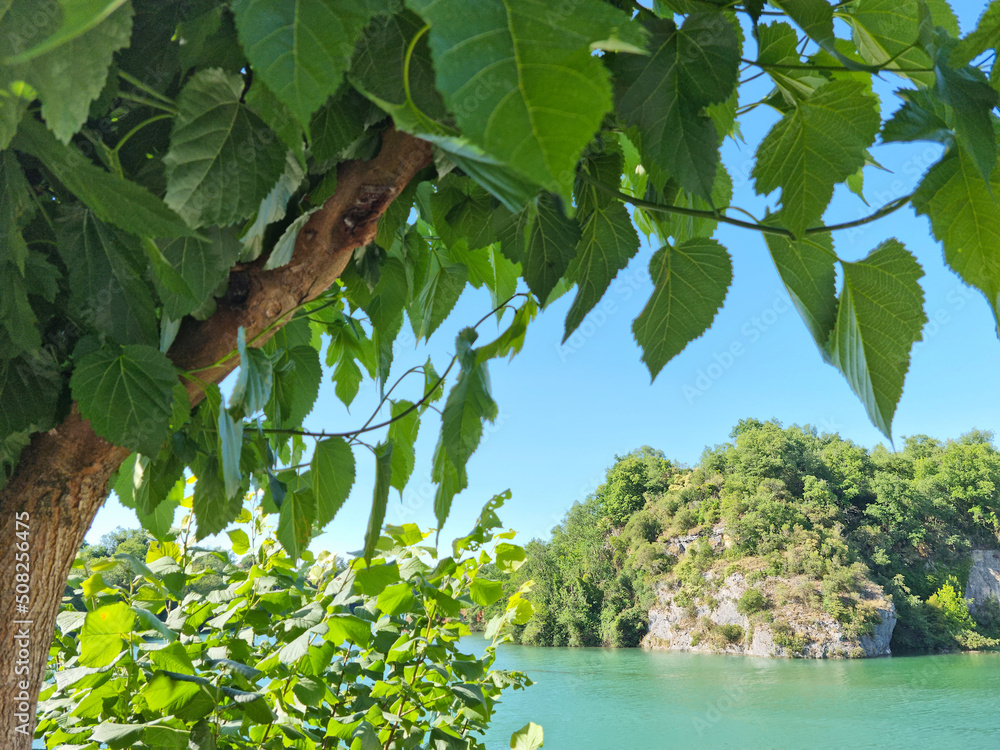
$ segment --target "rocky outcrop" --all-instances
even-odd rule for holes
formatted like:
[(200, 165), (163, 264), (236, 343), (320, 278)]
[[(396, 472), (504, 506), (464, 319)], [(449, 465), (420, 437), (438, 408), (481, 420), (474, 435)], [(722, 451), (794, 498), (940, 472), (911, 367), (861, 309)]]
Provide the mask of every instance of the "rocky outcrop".
[(979, 607), (992, 597), (1000, 600), (1000, 550), (972, 550), (972, 564), (965, 592), (965, 598), (970, 600), (969, 609), (975, 615)]
[[(782, 593), (796, 584), (801, 588), (804, 582), (769, 576), (751, 586), (739, 571), (721, 579), (710, 572), (705, 576), (715, 584), (714, 592), (682, 606), (684, 599), (676, 589), (663, 585), (657, 590), (658, 602), (649, 612), (649, 630), (642, 643), (645, 648), (777, 657), (816, 658), (853, 658), (890, 655), (889, 645), (896, 622), (895, 606), (877, 585), (868, 583), (860, 593), (863, 605), (871, 614), (870, 632), (857, 636), (849, 634), (844, 626), (833, 617), (817, 607), (786, 599)], [(740, 601), (751, 587), (759, 593), (764, 604), (756, 611), (749, 611), (747, 606), (740, 607)]]

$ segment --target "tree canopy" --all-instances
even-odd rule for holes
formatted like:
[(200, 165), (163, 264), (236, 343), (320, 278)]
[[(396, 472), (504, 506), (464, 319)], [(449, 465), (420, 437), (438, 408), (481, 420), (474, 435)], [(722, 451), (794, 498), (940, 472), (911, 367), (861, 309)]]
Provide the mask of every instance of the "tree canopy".
[[(721, 222), (763, 234), (771, 259), (824, 359), (840, 370), (877, 427), (887, 435), (925, 316), (918, 261), (889, 233), (860, 261), (837, 257), (835, 231), (874, 222), (908, 205), (927, 218), (950, 267), (1000, 314), (1000, 177), (995, 136), (1000, 2), (990, 2), (976, 28), (962, 37), (948, 0), (745, 0), (657, 0), (649, 7), (623, 0), (404, 0), (96, 0), (1, 0), (0, 9), (0, 489), (6, 533), (21, 510), (50, 524), (50, 545), (78, 546), (116, 471), (115, 489), (157, 539), (167, 539), (186, 476), (197, 476), (193, 504), (199, 536), (217, 533), (237, 518), (245, 492), (259, 492), (292, 559), (335, 516), (354, 483), (356, 450), (372, 450), (377, 472), (364, 554), (374, 553), (391, 489), (404, 488), (414, 467), (413, 442), (429, 410), (442, 412), (433, 468), (439, 526), (468, 482), (466, 464), (498, 408), (491, 395), (488, 362), (516, 353), (538, 308), (572, 292), (564, 336), (571, 336), (627, 264), (648, 262), (655, 289), (631, 328), (651, 377), (710, 326), (732, 283), (731, 253), (713, 235)], [(864, 166), (876, 164), (879, 144), (942, 143), (942, 155), (908, 192), (855, 221), (826, 226), (823, 216), (838, 183), (858, 191)], [(452, 360), (394, 373), (393, 344), (406, 319), (418, 341), (432, 337), (468, 285), (488, 290), (502, 333), (483, 345), (473, 321), (458, 335)], [(762, 106), (774, 111), (774, 124), (754, 149), (749, 178), (773, 208), (761, 217), (731, 204), (732, 178), (720, 158), (720, 143), (741, 138), (740, 117)], [(364, 377), (377, 381), (383, 395), (368, 421), (311, 436), (300, 429), (315, 400), (325, 363), (345, 404), (352, 404)], [(58, 584), (48, 582), (37, 613), (42, 630), (53, 626)], [(746, 86), (761, 75), (774, 85), (765, 97), (748, 100)], [(900, 86), (890, 101), (881, 101), (872, 84), (879, 77)], [(239, 366), (239, 376), (227, 401), (217, 384)], [(72, 551), (50, 569), (68, 573)], [(640, 234), (656, 249), (640, 257)]]

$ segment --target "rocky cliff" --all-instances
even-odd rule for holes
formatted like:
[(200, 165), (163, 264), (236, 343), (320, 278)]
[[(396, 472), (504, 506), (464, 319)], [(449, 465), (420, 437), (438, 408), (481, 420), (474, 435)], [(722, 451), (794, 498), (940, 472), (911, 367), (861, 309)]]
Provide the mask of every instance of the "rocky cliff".
[(1000, 599), (1000, 550), (980, 550), (972, 550), (972, 564), (965, 592), (965, 598), (970, 600), (969, 609), (975, 615), (980, 607), (991, 598)]
[(723, 576), (709, 571), (704, 576), (712, 592), (691, 602), (676, 586), (660, 585), (657, 591), (658, 603), (649, 611), (649, 630), (642, 643), (645, 648), (776, 657), (814, 658), (858, 658), (890, 655), (889, 645), (896, 620), (895, 606), (877, 585), (867, 582), (857, 595), (866, 614), (864, 625), (845, 625), (816, 604), (815, 582), (805, 578), (793, 579), (766, 576), (751, 585), (742, 571)]

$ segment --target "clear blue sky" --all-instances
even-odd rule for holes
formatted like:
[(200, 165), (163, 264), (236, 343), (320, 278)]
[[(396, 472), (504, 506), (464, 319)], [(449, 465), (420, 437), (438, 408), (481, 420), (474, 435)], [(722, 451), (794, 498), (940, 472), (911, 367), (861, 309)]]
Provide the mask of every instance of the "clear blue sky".
[[(575, 290), (552, 304), (531, 326), (523, 352), (508, 363), (491, 364), (492, 390), (501, 412), (468, 466), (470, 487), (457, 498), (441, 540), (466, 533), (487, 498), (510, 487), (514, 497), (499, 513), (505, 524), (519, 531), (522, 543), (535, 536), (544, 538), (569, 507), (595, 489), (616, 456), (646, 444), (663, 450), (670, 458), (693, 466), (706, 446), (725, 441), (737, 420), (747, 417), (813, 425), (871, 447), (884, 440), (840, 374), (823, 361), (781, 284), (759, 233), (722, 226), (716, 236), (734, 257), (734, 282), (724, 306), (708, 332), (667, 365), (652, 384), (629, 328), (652, 290), (647, 264), (655, 248), (645, 243), (568, 345), (560, 345), (565, 317)], [(991, 313), (982, 295), (966, 287), (944, 264), (942, 251), (930, 234), (928, 221), (906, 209), (871, 225), (835, 234), (835, 250), (847, 261), (863, 257), (885, 238), (895, 235), (917, 258), (927, 274), (922, 281), (929, 324), (916, 348), (894, 423), (894, 439), (922, 432), (945, 440), (975, 427), (994, 431), (1000, 423), (996, 376), (1000, 369), (1000, 350)], [(853, 220), (910, 191), (941, 151), (932, 144), (876, 146), (872, 154), (889, 172), (866, 167), (864, 191), (870, 208), (840, 186), (825, 219), (830, 223)], [(418, 439), (416, 469), (402, 500), (393, 492), (386, 521), (434, 526), (430, 463), (440, 424), (439, 415), (428, 411)], [(440, 371), (448, 363), (456, 333), (491, 309), (487, 292), (468, 290), (428, 347), (415, 347), (407, 324), (397, 344), (394, 374), (431, 356)], [(341, 553), (360, 548), (370, 506), (374, 468), (369, 451), (358, 449), (358, 480), (346, 505), (312, 547)], [(736, 184), (733, 203), (759, 216), (777, 200), (755, 197), (747, 172), (756, 144), (778, 116), (763, 106), (743, 120), (744, 145), (726, 141), (723, 158)], [(374, 388), (363, 388), (348, 415), (327, 378), (306, 427), (339, 431), (362, 425), (378, 401)], [(112, 498), (96, 519), (87, 540), (93, 541), (117, 525), (137, 526), (135, 516)], [(985, 3), (954, 3), (965, 33), (973, 26)], [(891, 93), (900, 80), (889, 76), (878, 88), (886, 113), (899, 105)], [(415, 377), (409, 390), (401, 386), (402, 397), (417, 398), (422, 384)], [(496, 326), (483, 324), (480, 342), (491, 340)]]

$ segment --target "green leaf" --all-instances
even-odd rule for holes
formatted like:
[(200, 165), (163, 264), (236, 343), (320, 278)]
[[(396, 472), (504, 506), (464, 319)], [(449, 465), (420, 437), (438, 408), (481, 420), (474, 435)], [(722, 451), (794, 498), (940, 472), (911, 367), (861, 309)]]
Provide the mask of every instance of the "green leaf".
[(798, 235), (811, 225), (819, 222), (833, 194), (834, 185), (844, 180), (864, 165), (866, 149), (873, 141), (880, 124), (877, 98), (866, 92), (864, 84), (848, 80), (836, 80), (819, 87), (813, 96), (801, 102), (769, 131), (757, 149), (757, 160), (752, 172), (756, 191), (763, 196), (781, 187), (783, 215), (789, 229)]
[(277, 537), (293, 561), (298, 560), (306, 549), (311, 538), (312, 532), (312, 525), (316, 517), (316, 502), (310, 489), (304, 488), (287, 494), (281, 506), (277, 531)]
[(543, 745), (544, 733), (542, 727), (532, 722), (530, 722), (511, 735), (510, 746), (511, 750), (536, 750)]
[(1000, 101), (1000, 95), (991, 87), (983, 73), (976, 68), (968, 67), (957, 70), (950, 67), (941, 55), (935, 67), (936, 81), (936, 92), (943, 103), (951, 106), (959, 145), (969, 153), (984, 180), (989, 180), (998, 160), (992, 112)]
[[(289, 202), (301, 184), (305, 176), (305, 171), (290, 151), (286, 158), (285, 171), (271, 190), (260, 203), (253, 223), (248, 226), (241, 236), (242, 246), (241, 256), (244, 261), (252, 261), (259, 257), (263, 251), (268, 227), (285, 217)], [(294, 236), (291, 245), (287, 250), (289, 257), (294, 249)], [(278, 248), (272, 248), (272, 256), (278, 252)]]
[(830, 340), (830, 357), (864, 404), (871, 421), (890, 439), (892, 419), (902, 391), (912, 345), (921, 338), (921, 329), (927, 319), (923, 310), (923, 294), (918, 282), (924, 273), (913, 257), (897, 240), (886, 240), (864, 259), (855, 263), (843, 262), (844, 284), (840, 297), (836, 324)]
[(925, 140), (942, 143), (947, 143), (954, 136), (947, 122), (948, 115), (945, 107), (928, 89), (901, 89), (895, 93), (905, 102), (883, 126), (881, 133), (882, 143)]
[(274, 384), (270, 400), (265, 407), (265, 413), (270, 421), (284, 427), (297, 427), (311, 410), (317, 397), (322, 376), (322, 369), (316, 349), (308, 345), (298, 345), (284, 351), (274, 364)]
[(984, 182), (976, 165), (963, 149), (949, 153), (927, 171), (914, 194), (912, 202), (916, 212), (929, 217), (934, 235), (944, 246), (945, 261), (966, 282), (983, 292), (993, 311), (1000, 333), (1000, 209), (995, 198), (1000, 195), (1000, 173), (994, 171), (988, 184)]
[(464, 240), (469, 251), (485, 247), (499, 240), (502, 222), (507, 219), (508, 212), (501, 208), (498, 200), (471, 179), (449, 174), (439, 182), (430, 202), (435, 230), (450, 249)]
[[(951, 53), (949, 60), (955, 65), (964, 65), (971, 62), (982, 53), (990, 49), (996, 50), (1000, 43), (1000, 0), (992, 0), (983, 12), (975, 29), (964, 38)], [(957, 30), (951, 34), (957, 36)]]
[(665, 364), (684, 349), (690, 341), (698, 337), (707, 330), (724, 301), (732, 278), (732, 262), (726, 249), (715, 240), (704, 238), (694, 238), (674, 247), (666, 246), (655, 253), (650, 262), (650, 271), (655, 287), (652, 295), (643, 310), (633, 323), (632, 330), (643, 352), (642, 358), (654, 379)]
[(233, 552), (237, 555), (244, 555), (250, 550), (250, 543), (249, 538), (246, 532), (240, 529), (235, 529), (226, 532), (229, 538), (233, 548)]
[[(58, 15), (52, 7), (46, 9), (61, 20), (60, 25), (40, 42), (9, 56), (1, 62), (5, 65), (14, 65), (23, 63), (45, 54), (86, 34), (98, 26), (111, 16), (116, 15), (116, 11), (129, 0), (84, 0), (80, 1), (60, 0)], [(13, 4), (8, 2), (4, 8)]]
[(227, 493), (225, 484), (220, 475), (219, 459), (214, 455), (210, 455), (198, 474), (193, 496), (193, 510), (197, 523), (197, 538), (202, 539), (219, 533), (235, 520), (242, 508), (242, 497), (238, 492)]
[(732, 23), (720, 13), (696, 13), (689, 16), (679, 30), (669, 19), (650, 22), (652, 56), (619, 55), (613, 63), (617, 111), (630, 129), (630, 134), (643, 156), (643, 161), (655, 183), (662, 185), (669, 174), (687, 190), (710, 201), (719, 156), (719, 136), (710, 118), (702, 113), (705, 106), (727, 100), (737, 83), (740, 58), (740, 40)]
[(346, 4), (320, 0), (292, 0), (288, 2), (276, 2), (272, 0), (235, 0), (233, 5), (240, 42), (257, 75), (261, 76), (270, 89), (304, 127), (308, 127), (311, 115), (337, 90), (350, 63), (355, 44), (361, 37), (365, 27), (376, 12), (388, 12), (392, 5), (386, 1), (370, 0)]
[(771, 4), (781, 9), (814, 41), (823, 49), (833, 55), (846, 67), (853, 70), (869, 70), (868, 66), (861, 65), (843, 54), (836, 48), (833, 21), (833, 9), (827, 0), (772, 0)]
[(566, 216), (554, 196), (544, 193), (538, 198), (536, 211), (529, 208), (529, 221), (522, 252), (517, 254), (522, 263), (524, 278), (529, 288), (544, 306), (552, 290), (567, 271), (581, 238), (580, 227), (576, 221)]
[(133, 610), (142, 624), (136, 628), (138, 632), (145, 631), (150, 632), (155, 631), (163, 639), (176, 642), (179, 635), (176, 631), (172, 630), (154, 614), (145, 608), (138, 606), (133, 606)]
[(163, 256), (171, 266), (186, 282), (188, 294), (179, 294), (169, 289), (154, 275), (158, 293), (163, 303), (165, 316), (180, 321), (185, 315), (196, 313), (212, 298), (212, 294), (227, 277), (230, 269), (237, 259), (240, 247), (232, 233), (209, 227), (203, 233), (207, 239), (179, 238), (160, 244)]
[(490, 381), (486, 364), (475, 361), (471, 366), (463, 368), (449, 394), (442, 414), (441, 443), (448, 457), (459, 473), (459, 477), (464, 480), (466, 464), (478, 445), (483, 432), (483, 420), (493, 421), (499, 412), (490, 392)]
[(145, 279), (147, 264), (135, 238), (106, 225), (85, 210), (77, 210), (64, 216), (58, 226), (58, 250), (69, 271), (70, 300), (77, 320), (86, 329), (106, 334), (112, 340), (121, 344), (152, 344), (158, 340), (156, 315), (153, 298)]
[(271, 270), (288, 264), (291, 260), (294, 253), (296, 241), (302, 229), (318, 208), (314, 208), (297, 217), (285, 230), (279, 239), (275, 244), (264, 265), (264, 270)]
[(314, 114), (310, 127), (311, 136), (310, 147), (311, 156), (318, 163), (341, 158), (347, 149), (365, 133), (366, 116), (370, 114), (371, 107), (360, 94), (349, 85), (345, 85)]
[[(771, 257), (792, 300), (825, 359), (828, 359), (827, 345), (837, 317), (835, 254), (831, 234), (810, 234), (799, 240), (792, 240), (779, 235), (769, 234), (764, 235)], [(780, 215), (773, 221), (780, 224)]]
[(420, 411), (415, 408), (407, 416), (399, 416), (414, 406), (409, 401), (402, 400), (391, 403), (391, 417), (396, 420), (389, 426), (388, 437), (393, 443), (391, 486), (402, 493), (413, 471), (415, 463), (414, 447), (420, 424)]
[(501, 582), (495, 581), (480, 577), (476, 577), (472, 582), (470, 588), (470, 596), (474, 602), (482, 606), (487, 607), (499, 600), (503, 595), (503, 587)]
[(286, 149), (263, 121), (241, 103), (244, 81), (240, 74), (228, 74), (220, 69), (207, 69), (199, 72), (186, 83), (178, 98), (178, 114), (174, 121), (169, 150), (162, 160), (166, 169), (167, 191), (164, 201), (194, 227), (231, 224), (252, 215), (285, 171)]
[(322, 529), (333, 519), (348, 497), (355, 480), (355, 460), (352, 450), (345, 439), (337, 437), (320, 440), (316, 445), (311, 464), (312, 487), (317, 506), (317, 525)]
[(103, 722), (96, 727), (89, 739), (99, 743), (106, 743), (109, 748), (131, 748), (142, 736), (146, 728), (146, 724), (119, 724), (111, 722)]
[[(11, 66), (9, 74), (30, 84), (37, 92), (42, 102), (42, 114), (49, 128), (62, 143), (66, 144), (87, 120), (90, 104), (101, 94), (115, 52), (129, 44), (132, 28), (132, 7), (122, 0), (78, 2), (60, 0), (62, 24), (55, 32), (30, 48), (15, 44), (4, 64)], [(25, 42), (31, 39), (30, 29), (38, 29), (38, 17), (47, 15), (46, 11), (36, 11), (34, 17), (27, 14), (34, 7), (29, 3), (19, 4), (5, 21), (26, 31), (22, 34), (13, 36), (15, 40)]]
[(378, 596), (376, 604), (382, 614), (392, 616), (408, 610), (413, 606), (415, 600), (409, 583), (401, 582), (386, 587)]
[(623, 203), (616, 202), (597, 207), (583, 220), (580, 241), (572, 261), (566, 272), (567, 278), (576, 282), (579, 290), (567, 315), (563, 339), (564, 343), (603, 296), (611, 282), (618, 273), (639, 250), (639, 239), (627, 210)]
[(133, 631), (136, 615), (125, 602), (116, 603), (100, 607), (87, 614), (80, 636), (81, 651), (79, 660), (82, 665), (92, 667), (102, 667), (111, 663), (121, 653), (124, 643), (123, 637)]
[(244, 328), (239, 326), (237, 338), (237, 348), (240, 358), (240, 370), (229, 401), (229, 409), (245, 418), (262, 409), (270, 397), (273, 381), (273, 371), (270, 359), (260, 348), (247, 348)]
[(244, 424), (242, 418), (235, 417), (226, 409), (220, 409), (218, 421), (219, 449), (225, 493), (227, 497), (232, 497), (238, 493), (242, 482), (240, 463), (242, 448)]
[(78, 362), (70, 381), (71, 391), (82, 416), (90, 421), (95, 432), (115, 444), (149, 455), (156, 455), (166, 437), (171, 413), (171, 401), (177, 377), (172, 363), (154, 347), (142, 345), (129, 345), (122, 347), (106, 346), (87, 355)]
[(14, 147), (38, 158), (59, 182), (91, 209), (99, 219), (138, 236), (159, 237), (171, 237), (194, 236), (192, 230), (161, 200), (137, 183), (114, 175), (96, 166), (71, 146), (63, 146), (39, 123), (29, 118), (22, 123), (14, 143)]
[(0, 435), (8, 436), (20, 432), (32, 432), (50, 429), (55, 425), (56, 409), (63, 385), (54, 356), (46, 350), (39, 350), (33, 353), (9, 359), (0, 357)]
[(390, 585), (401, 580), (397, 562), (386, 563), (366, 566), (357, 570), (355, 580), (355, 587), (358, 593), (370, 597), (378, 596)]
[(391, 440), (376, 446), (375, 453), (376, 468), (372, 507), (365, 536), (364, 553), (364, 560), (370, 561), (380, 534), (385, 515), (391, 483), (391, 465), (393, 446)]
[[(434, 71), (426, 35), (418, 35), (424, 25), (420, 18), (407, 9), (370, 27), (359, 42), (349, 75), (350, 80), (364, 96), (392, 117), (396, 127), (415, 134), (436, 133), (442, 129), (436, 121), (445, 120), (447, 113), (442, 96), (435, 87)], [(410, 47), (413, 39), (417, 42)]]
[[(612, 106), (608, 72), (591, 51), (597, 46), (637, 49), (643, 45), (641, 30), (621, 11), (596, 0), (581, 0), (570, 13), (553, 13), (545, 0), (510, 0), (477, 7), (472, 13), (461, 0), (409, 0), (407, 5), (430, 24), (429, 43), (434, 60), (437, 85), (460, 128), (470, 140), (547, 190), (560, 194), (569, 203), (577, 159)], [(622, 44), (602, 43), (611, 38), (621, 40)]]
[[(920, 0), (864, 0), (855, 5), (845, 17), (852, 29), (855, 43), (863, 58), (874, 65), (883, 66), (889, 69), (930, 69), (932, 61), (919, 42), (921, 26)], [(934, 79), (934, 74), (928, 70), (924, 72), (909, 70), (900, 74), (922, 85), (930, 85)], [(945, 2), (932, 9), (931, 24), (936, 25), (946, 25), (949, 20), (944, 17), (950, 13)], [(957, 24), (953, 30), (957, 36)]]
[(431, 262), (431, 268), (427, 281), (411, 308), (410, 318), (414, 325), (417, 339), (428, 339), (447, 317), (453, 308), (465, 287), (468, 279), (468, 270), (466, 266), (459, 264), (442, 265), (435, 255)]
[(366, 647), (372, 638), (371, 623), (349, 614), (343, 613), (334, 613), (325, 620), (330, 629), (326, 638), (333, 643), (340, 644), (346, 641)]

